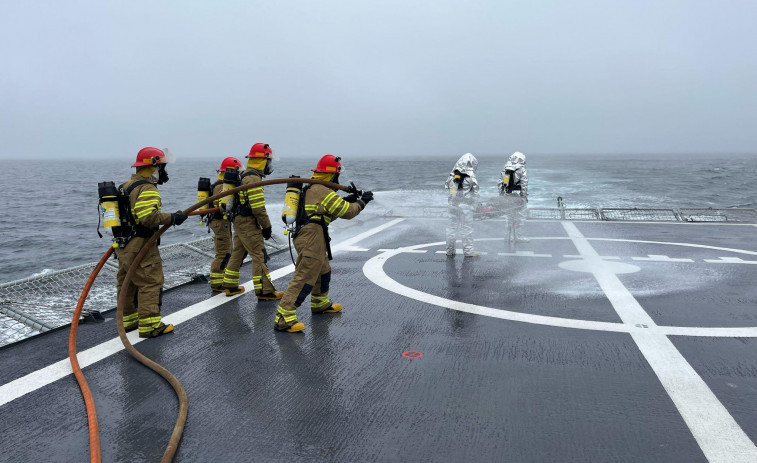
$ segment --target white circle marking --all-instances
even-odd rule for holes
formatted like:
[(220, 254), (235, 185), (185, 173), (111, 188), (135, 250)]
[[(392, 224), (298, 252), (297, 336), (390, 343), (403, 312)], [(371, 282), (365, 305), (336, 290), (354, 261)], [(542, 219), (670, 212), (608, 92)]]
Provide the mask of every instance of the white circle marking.
[[(382, 252), (364, 263), (363, 272), (372, 282), (387, 290), (412, 299), (454, 310), (502, 319), (534, 324), (568, 328), (615, 332), (631, 332), (639, 329), (637, 326), (620, 323), (592, 321), (532, 314), (499, 308), (499, 309), (452, 300), (417, 290), (401, 284), (387, 275), (383, 267), (388, 259), (404, 252), (447, 244), (442, 241), (402, 247)], [(671, 335), (715, 337), (757, 337), (757, 327), (731, 327), (727, 328), (659, 326), (654, 328), (663, 334)], [(757, 252), (698, 244), (624, 239), (598, 238), (586, 238), (591, 241), (604, 241), (627, 242), (682, 246), (717, 250), (752, 255), (757, 255)], [(533, 240), (570, 240), (570, 237), (534, 237)], [(502, 241), (504, 238), (481, 238), (474, 241)], [(636, 266), (628, 264), (630, 268)]]

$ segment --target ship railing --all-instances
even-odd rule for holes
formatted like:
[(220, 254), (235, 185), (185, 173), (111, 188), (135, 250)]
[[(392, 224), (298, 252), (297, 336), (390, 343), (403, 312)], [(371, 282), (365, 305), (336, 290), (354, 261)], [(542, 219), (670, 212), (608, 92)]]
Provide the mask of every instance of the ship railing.
[[(93, 262), (0, 284), (0, 347), (52, 330), (69, 325), (80, 293), (97, 262)], [(169, 290), (194, 281), (206, 281), (211, 261), (214, 256), (214, 245), (212, 236), (188, 242), (160, 246), (165, 279), (164, 290)], [(94, 284), (83, 308), (83, 320), (95, 320), (99, 314), (116, 308), (116, 277), (119, 262), (111, 258), (104, 266)], [(266, 244), (268, 254), (272, 255), (287, 250), (286, 245), (268, 240)], [(250, 260), (249, 255), (244, 262)]]
[[(527, 218), (533, 220), (609, 221), (680, 222), (721, 222), (744, 223), (757, 223), (757, 209), (743, 208), (627, 208), (613, 207), (591, 208), (572, 208), (560, 207), (556, 208), (528, 207), (527, 212)], [(391, 209), (382, 214), (386, 217), (437, 218), (446, 217), (448, 206), (423, 206), (410, 209)], [(474, 220), (481, 220), (494, 219), (506, 216), (506, 211), (500, 210), (487, 211), (482, 209), (474, 212)]]

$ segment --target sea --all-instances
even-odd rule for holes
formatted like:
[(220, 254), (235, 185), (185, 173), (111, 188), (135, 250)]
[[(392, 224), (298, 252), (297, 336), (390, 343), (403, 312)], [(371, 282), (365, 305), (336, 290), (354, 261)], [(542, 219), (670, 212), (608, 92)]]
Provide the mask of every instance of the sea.
[[(557, 196), (562, 197), (566, 207), (739, 208), (757, 208), (757, 155), (616, 155), (526, 155), (529, 180), (529, 207), (557, 207)], [(99, 238), (97, 233), (99, 213), (97, 183), (108, 180), (120, 184), (132, 175), (131, 155), (105, 160), (0, 160), (3, 181), (0, 185), (0, 217), (4, 221), (0, 229), (0, 283), (46, 273), (98, 260), (110, 244), (108, 237)], [(420, 207), (446, 205), (444, 183), (459, 154), (434, 157), (357, 158), (344, 160), (345, 172), (340, 178), (341, 183), (352, 181), (361, 189), (375, 191), (375, 201), (362, 213), (378, 215), (393, 211), (411, 215)], [(170, 181), (160, 187), (164, 211), (172, 212), (186, 208), (195, 203), (198, 177), (214, 177), (221, 158), (179, 159), (168, 167)], [(497, 183), (508, 154), (479, 156), (477, 175), (482, 199), (497, 196)], [(270, 179), (292, 175), (308, 176), (318, 157), (302, 158), (278, 156)], [(199, 223), (199, 218), (192, 217), (180, 227), (174, 227), (162, 236), (162, 243), (184, 242), (209, 236), (207, 228)], [(277, 228), (283, 204), (284, 186), (267, 187), (265, 195), (268, 212)]]

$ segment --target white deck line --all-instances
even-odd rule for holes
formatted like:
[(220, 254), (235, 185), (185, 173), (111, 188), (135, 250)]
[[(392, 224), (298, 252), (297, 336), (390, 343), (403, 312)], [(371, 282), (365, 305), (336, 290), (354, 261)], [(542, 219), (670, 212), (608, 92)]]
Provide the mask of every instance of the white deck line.
[(596, 251), (572, 222), (562, 222), (563, 226), (581, 255), (592, 264), (592, 272), (618, 314), (626, 325), (644, 324), (649, 328), (632, 328), (629, 332), (672, 400), (708, 460), (716, 463), (757, 462), (757, 448), (706, 384), (667, 337), (658, 327), (616, 275), (605, 264)]
[[(12, 401), (63, 378), (73, 374), (69, 358), (66, 358), (0, 386), (0, 407)], [(175, 325), (181, 324), (230, 301), (242, 295), (230, 297), (220, 294), (164, 317), (165, 320)], [(79, 353), (78, 358), (81, 368), (85, 368), (125, 349), (119, 338), (116, 337)], [(352, 249), (355, 244), (366, 238), (376, 234), (401, 222), (406, 219), (398, 218), (373, 228), (346, 240), (333, 247), (332, 251), (342, 251)], [(291, 264), (271, 272), (271, 279), (275, 280), (293, 272), (295, 266)], [(134, 331), (126, 335), (132, 344), (136, 344), (146, 339), (138, 337), (138, 333)], [(243, 284), (246, 291), (253, 291), (253, 284), (251, 280)]]

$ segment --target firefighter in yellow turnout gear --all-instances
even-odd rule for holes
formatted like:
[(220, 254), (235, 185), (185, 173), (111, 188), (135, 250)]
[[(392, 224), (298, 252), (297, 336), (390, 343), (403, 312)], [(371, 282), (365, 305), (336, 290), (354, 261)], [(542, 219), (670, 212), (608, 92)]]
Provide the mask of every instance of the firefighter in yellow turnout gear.
[[(264, 191), (263, 186), (242, 191), (235, 196), (234, 200), (237, 213), (234, 222), (233, 250), (225, 271), (223, 282), (226, 295), (230, 296), (243, 293), (244, 287), (239, 286), (239, 270), (243, 260), (249, 252), (252, 262), (253, 285), (258, 300), (273, 300), (280, 299), (283, 293), (277, 292), (271, 281), (270, 274), (265, 262), (265, 249), (264, 240), (270, 239), (272, 234), (271, 223), (265, 208)], [(260, 182), (264, 176), (269, 175), (273, 170), (271, 164), (273, 157), (273, 151), (268, 144), (256, 143), (251, 149), (248, 155), (247, 168), (242, 174), (242, 185)]]
[[(225, 293), (224, 283), (225, 271), (227, 264), (231, 258), (232, 248), (232, 224), (222, 210), (208, 217), (210, 229), (214, 232), (214, 241), (215, 255), (211, 264), (210, 277), (211, 291)], [(218, 174), (217, 181), (211, 187), (211, 195), (215, 195), (223, 192), (223, 179), (226, 168), (232, 168), (241, 169), (242, 164), (239, 160), (233, 157), (227, 157), (222, 162), (221, 167), (217, 170)], [(216, 200), (212, 207), (222, 208), (221, 200)]]
[[(166, 161), (164, 151), (149, 147), (139, 151), (136, 162), (131, 166), (137, 168), (136, 173), (120, 187), (128, 193), (135, 234), (123, 248), (116, 248), (116, 253), (119, 263), (117, 278), (117, 291), (119, 295), (127, 272), (142, 247), (161, 225), (180, 225), (188, 218), (180, 212), (174, 213), (161, 212), (161, 198), (156, 185), (169, 181), (165, 169)], [(153, 243), (136, 270), (127, 288), (126, 304), (123, 315), (125, 331), (132, 331), (138, 328), (140, 337), (145, 338), (155, 337), (173, 331), (173, 325), (167, 325), (162, 322), (160, 311), (161, 293), (164, 281), (162, 262), (157, 243)], [(134, 306), (136, 292), (138, 312)]]
[[(313, 314), (335, 313), (342, 310), (341, 304), (331, 302), (329, 295), (329, 288), (331, 276), (331, 269), (329, 264), (330, 256), (327, 227), (334, 220), (338, 218), (351, 219), (359, 214), (373, 198), (373, 193), (367, 190), (359, 199), (355, 193), (343, 199), (331, 189), (322, 185), (314, 184), (305, 188), (303, 192), (304, 209), (307, 216), (307, 223), (301, 227), (294, 238), (294, 245), (298, 254), (294, 274), (279, 305), (275, 321), (275, 330), (297, 332), (305, 329), (304, 323), (297, 321), (297, 309), (309, 294), (311, 295), (311, 310)], [(311, 178), (337, 183), (341, 167), (340, 158), (327, 154), (318, 163)]]

